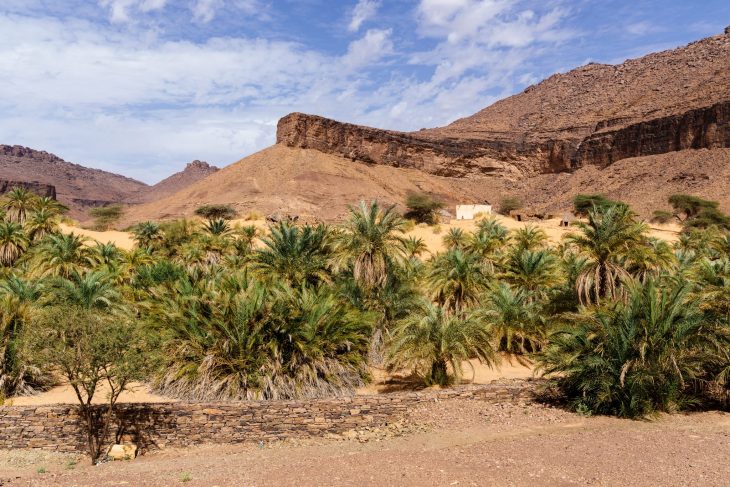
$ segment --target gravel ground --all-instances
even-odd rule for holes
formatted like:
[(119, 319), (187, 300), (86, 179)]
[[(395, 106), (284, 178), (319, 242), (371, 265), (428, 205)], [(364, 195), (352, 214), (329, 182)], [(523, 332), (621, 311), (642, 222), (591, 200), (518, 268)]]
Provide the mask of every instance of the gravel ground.
[(472, 400), (447, 400), (423, 406), (388, 427), (358, 431), (316, 440), (292, 441), (258, 445), (225, 445), (166, 450), (146, 455), (129, 462), (108, 463), (93, 467), (80, 457), (38, 452), (0, 452), (0, 485), (109, 486), (117, 485), (144, 486), (177, 485), (204, 486), (362, 486), (470, 486), (474, 485), (527, 486), (591, 485), (596, 486), (727, 486), (730, 478), (730, 414), (717, 412), (661, 416), (652, 421), (633, 421), (602, 417), (585, 417), (542, 405), (488, 404)]

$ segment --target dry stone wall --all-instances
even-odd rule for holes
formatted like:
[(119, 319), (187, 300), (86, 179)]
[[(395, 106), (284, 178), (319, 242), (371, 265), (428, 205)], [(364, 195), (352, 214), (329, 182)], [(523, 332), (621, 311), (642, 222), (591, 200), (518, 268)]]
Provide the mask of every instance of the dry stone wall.
[[(535, 381), (524, 381), (476, 386), (466, 386), (449, 389), (303, 401), (267, 401), (191, 403), (122, 404), (118, 406), (113, 436), (107, 439), (107, 443), (132, 442), (138, 445), (142, 451), (170, 447), (178, 447), (208, 443), (226, 444), (312, 437), (362, 428), (383, 426), (400, 417), (411, 408), (421, 403), (452, 398), (462, 398), (492, 402), (508, 402), (529, 401), (534, 395)], [(0, 449), (31, 448), (70, 452), (85, 451), (85, 435), (76, 407), (71, 405), (50, 406), (14, 406), (0, 407)], [(101, 405), (96, 412), (101, 415), (105, 409)]]

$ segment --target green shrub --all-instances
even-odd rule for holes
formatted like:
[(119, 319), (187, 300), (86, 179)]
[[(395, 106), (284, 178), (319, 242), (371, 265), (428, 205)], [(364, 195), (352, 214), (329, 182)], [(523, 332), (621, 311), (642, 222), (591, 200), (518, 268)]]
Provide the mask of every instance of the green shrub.
[(674, 217), (673, 213), (663, 210), (655, 210), (653, 214), (651, 221), (655, 223), (665, 224), (671, 221)]
[(210, 220), (221, 219), (230, 220), (236, 217), (237, 213), (230, 205), (216, 204), (209, 204), (201, 206), (195, 210), (195, 214), (203, 218)]
[(596, 208), (599, 210), (604, 210), (610, 206), (621, 205), (625, 205), (625, 203), (618, 201), (609, 199), (602, 195), (598, 194), (578, 194), (573, 198), (574, 210), (577, 215), (586, 216), (591, 209)]
[(407, 194), (406, 201), (407, 212), (404, 214), (405, 218), (411, 219), (419, 223), (425, 223), (432, 224), (438, 221), (437, 212), (445, 206), (443, 202), (428, 194), (411, 192)]
[(674, 209), (675, 215), (684, 215), (684, 226), (685, 230), (696, 229), (706, 229), (715, 226), (721, 229), (730, 230), (730, 217), (719, 210), (719, 204), (717, 201), (705, 200), (695, 196), (683, 194), (675, 194), (670, 196), (668, 201)]
[(124, 212), (124, 208), (120, 205), (111, 205), (109, 206), (94, 208), (90, 210), (90, 214), (95, 220), (93, 226), (94, 230), (101, 231), (107, 230), (120, 220)]
[(503, 198), (500, 202), (499, 209), (499, 213), (503, 215), (509, 215), (510, 211), (521, 209), (523, 205), (520, 199), (512, 196), (508, 196)]

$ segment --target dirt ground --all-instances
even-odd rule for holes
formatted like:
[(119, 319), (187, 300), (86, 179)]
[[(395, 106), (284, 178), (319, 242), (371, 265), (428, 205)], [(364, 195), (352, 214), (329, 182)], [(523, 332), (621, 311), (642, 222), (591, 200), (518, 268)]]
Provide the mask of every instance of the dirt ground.
[(385, 428), (362, 435), (339, 435), (321, 439), (263, 444), (205, 446), (150, 452), (132, 461), (107, 463), (92, 468), (83, 457), (31, 451), (0, 451), (0, 485), (95, 486), (253, 486), (557, 486), (580, 485), (603, 486), (727, 486), (730, 475), (730, 414), (717, 412), (662, 416), (652, 421), (634, 421), (603, 417), (585, 417), (543, 405), (488, 404), (480, 401), (455, 399), (428, 404), (412, 412), (398, 428)]

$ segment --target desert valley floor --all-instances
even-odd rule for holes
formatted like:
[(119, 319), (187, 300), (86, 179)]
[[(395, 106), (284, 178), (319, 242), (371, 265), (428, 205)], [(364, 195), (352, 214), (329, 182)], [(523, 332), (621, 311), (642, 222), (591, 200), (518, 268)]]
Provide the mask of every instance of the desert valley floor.
[(453, 399), (430, 404), (413, 411), (396, 424), (347, 437), (335, 436), (321, 439), (253, 445), (217, 445), (165, 450), (139, 457), (132, 462), (113, 462), (91, 467), (85, 457), (37, 451), (0, 451), (0, 485), (109, 486), (150, 486), (173, 485), (208, 486), (319, 486), (336, 485), (381, 486), (559, 486), (580, 485), (603, 486), (726, 486), (730, 473), (730, 414), (718, 412), (663, 415), (651, 421), (636, 421), (602, 417), (587, 417), (537, 404), (489, 404), (478, 401)]

